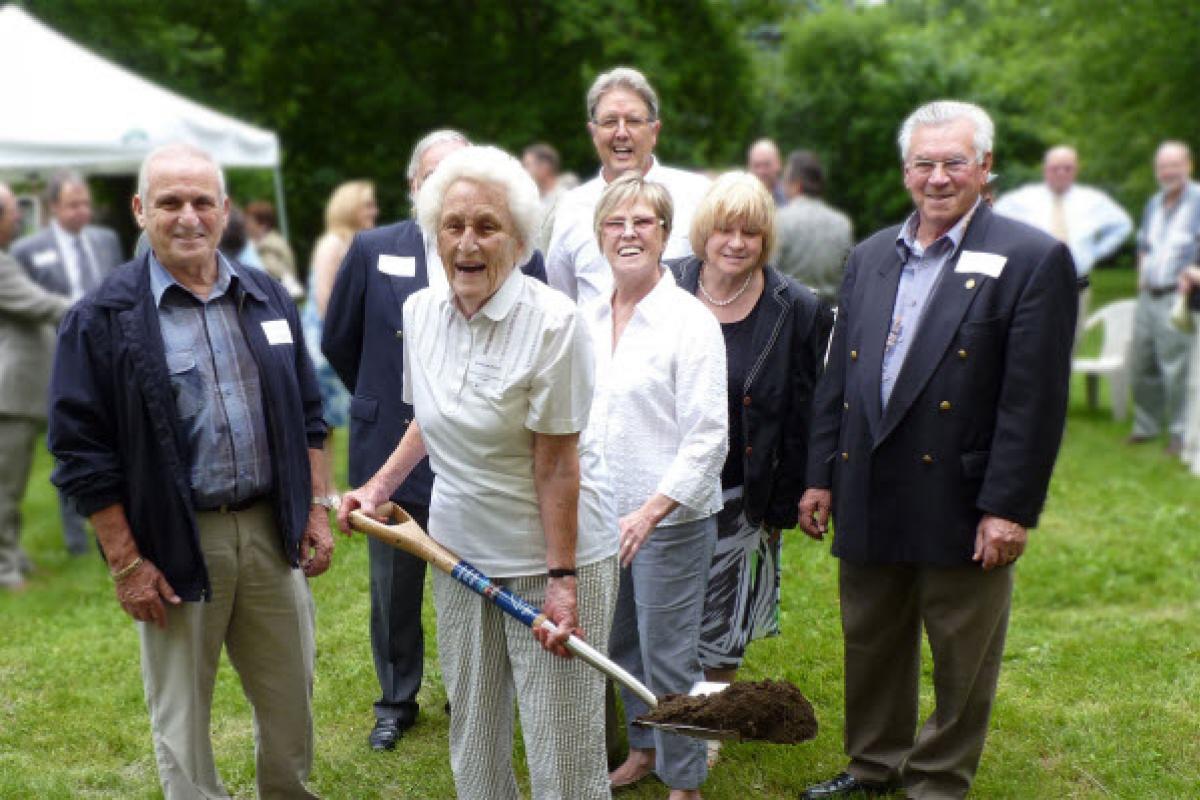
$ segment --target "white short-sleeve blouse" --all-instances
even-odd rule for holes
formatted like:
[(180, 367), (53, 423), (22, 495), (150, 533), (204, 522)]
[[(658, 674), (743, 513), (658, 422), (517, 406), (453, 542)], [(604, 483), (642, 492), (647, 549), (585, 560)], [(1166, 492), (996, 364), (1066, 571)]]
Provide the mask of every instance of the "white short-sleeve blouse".
[[(589, 416), (593, 389), (593, 347), (575, 306), (567, 297), (514, 269), (498, 290), (469, 321), (456, 307), (447, 289), (433, 286), (412, 294), (404, 305), (404, 400), (413, 405), (435, 476), (429, 518), (429, 535), (486, 573), (499, 578), (546, 572), (546, 550), (533, 476), (533, 432), (560, 435), (582, 432)], [(579, 450), (581, 479), (576, 564), (587, 565), (617, 552), (616, 516), (601, 457), (581, 442)]]

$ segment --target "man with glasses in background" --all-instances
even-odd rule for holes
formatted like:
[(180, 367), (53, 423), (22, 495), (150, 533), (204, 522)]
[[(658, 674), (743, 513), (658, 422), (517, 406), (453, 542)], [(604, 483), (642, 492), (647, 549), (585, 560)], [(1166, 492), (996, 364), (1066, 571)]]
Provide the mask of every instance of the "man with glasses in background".
[(618, 67), (597, 77), (587, 94), (588, 128), (602, 166), (598, 176), (568, 193), (559, 203), (546, 260), (546, 271), (550, 285), (563, 291), (582, 305), (596, 297), (609, 297), (613, 288), (609, 264), (599, 250), (593, 223), (594, 208), (603, 190), (612, 180), (631, 170), (667, 187), (674, 203), (674, 219), (663, 256), (664, 260), (692, 255), (688, 236), (695, 207), (707, 189), (709, 181), (702, 176), (660, 164), (653, 153), (661, 126), (658, 97), (642, 73), (629, 67)]

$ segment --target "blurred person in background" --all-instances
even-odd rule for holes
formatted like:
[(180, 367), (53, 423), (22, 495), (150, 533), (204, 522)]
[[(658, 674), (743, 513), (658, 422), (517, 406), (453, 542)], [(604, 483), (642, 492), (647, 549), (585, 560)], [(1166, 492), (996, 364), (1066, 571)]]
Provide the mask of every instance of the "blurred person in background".
[(283, 285), (291, 298), (297, 303), (304, 298), (304, 289), (297, 277), (297, 269), (293, 250), (277, 227), (277, 218), (274, 206), (269, 202), (260, 200), (249, 203), (245, 209), (245, 228), (250, 240), (254, 243), (259, 259), (268, 273)]
[(783, 164), (780, 150), (774, 141), (768, 138), (762, 138), (753, 143), (747, 151), (746, 160), (746, 170), (760, 180), (776, 204), (780, 206), (785, 205), (787, 198), (780, 180), (783, 170)]
[(846, 260), (853, 243), (853, 227), (848, 216), (822, 200), (826, 182), (824, 170), (816, 154), (803, 149), (789, 154), (784, 181), (789, 202), (779, 210), (776, 223), (779, 240), (772, 260), (780, 272), (815, 291), (826, 304), (835, 306)]
[[(90, 190), (84, 177), (77, 172), (63, 171), (51, 175), (44, 194), (52, 218), (46, 228), (17, 240), (12, 247), (12, 255), (22, 266), (30, 277), (48, 291), (61, 295), (75, 302), (99, 285), (124, 259), (122, 248), (115, 232), (108, 228), (92, 225), (92, 204)], [(79, 555), (89, 551), (86, 520), (72, 508), (60, 491), (59, 496), (60, 517), (65, 545), (70, 554)]]
[(1060, 144), (1046, 151), (1043, 162), (1043, 182), (1027, 185), (1001, 195), (994, 205), (996, 213), (1010, 217), (1043, 230), (1067, 245), (1071, 251), (1080, 285), (1079, 312), (1077, 317), (1076, 342), (1080, 336), (1086, 321), (1090, 300), (1089, 275), (1096, 264), (1112, 255), (1128, 237), (1132, 229), (1132, 221), (1128, 213), (1102, 190), (1076, 183), (1080, 161), (1075, 148)]
[(320, 345), (328, 301), (339, 269), (355, 234), (374, 227), (379, 211), (372, 182), (364, 180), (355, 180), (340, 184), (331, 195), (325, 209), (325, 231), (313, 247), (308, 278), (307, 302), (302, 315), (306, 341), (320, 387), (325, 420), (330, 432), (325, 441), (327, 474), (324, 479), (328, 485), (333, 486), (333, 449), (334, 429), (347, 426), (349, 418), (350, 394), (322, 353)]
[(559, 179), (560, 159), (558, 152), (547, 143), (536, 143), (526, 147), (522, 154), (522, 164), (534, 180), (539, 190), (542, 214), (537, 241), (538, 250), (545, 251), (548, 246), (553, 225), (557, 204), (567, 189), (560, 185)]
[(38, 435), (45, 422), (46, 393), (55, 340), (54, 326), (72, 305), (68, 298), (47, 291), (29, 278), (20, 266), (6, 251), (21, 221), (21, 211), (16, 198), (8, 186), (0, 182), (0, 588), (18, 592), (25, 587), (25, 576), (33, 567), (20, 545), (21, 521), (20, 507), (28, 482)]
[(654, 154), (662, 124), (658, 96), (642, 73), (629, 67), (618, 67), (597, 77), (587, 93), (588, 130), (601, 164), (600, 174), (567, 193), (559, 203), (546, 260), (546, 268), (550, 285), (561, 290), (582, 305), (597, 297), (609, 298), (612, 288), (611, 267), (600, 250), (593, 228), (594, 209), (606, 185), (630, 170), (665, 186), (672, 196), (675, 216), (669, 227), (674, 232), (665, 244), (664, 257), (679, 258), (692, 254), (687, 236), (694, 208), (710, 182), (701, 175), (663, 165)]
[(1181, 275), (1188, 266), (1197, 264), (1200, 253), (1200, 186), (1191, 180), (1192, 160), (1189, 145), (1179, 141), (1165, 141), (1157, 149), (1154, 161), (1155, 175), (1161, 190), (1147, 202), (1138, 236), (1138, 294), (1134, 325), (1132, 394), (1134, 411), (1133, 429), (1127, 441), (1133, 445), (1155, 440), (1165, 431), (1168, 437), (1166, 447), (1169, 453), (1179, 455), (1182, 450), (1187, 399), (1188, 373), (1193, 337), (1175, 328), (1170, 321), (1171, 311), (1176, 302)]

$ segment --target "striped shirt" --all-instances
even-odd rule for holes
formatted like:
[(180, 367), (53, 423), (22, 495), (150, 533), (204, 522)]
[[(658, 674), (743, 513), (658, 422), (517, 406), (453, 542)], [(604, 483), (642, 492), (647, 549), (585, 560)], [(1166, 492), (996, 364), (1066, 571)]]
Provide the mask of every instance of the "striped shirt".
[(218, 253), (218, 278), (207, 298), (199, 298), (172, 277), (152, 253), (150, 257), (150, 288), (157, 307), (170, 382), (179, 420), (185, 434), (193, 502), (198, 509), (210, 509), (268, 494), (272, 488), (272, 472), (259, 372), (240, 326), (234, 283), (239, 278), (233, 265)]

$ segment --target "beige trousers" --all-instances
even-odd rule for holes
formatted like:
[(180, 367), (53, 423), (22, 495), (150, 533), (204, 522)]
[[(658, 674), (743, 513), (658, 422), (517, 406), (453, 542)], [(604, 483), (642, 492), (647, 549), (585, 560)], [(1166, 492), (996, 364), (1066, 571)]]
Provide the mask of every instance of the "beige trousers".
[[(849, 773), (862, 780), (902, 782), (909, 798), (945, 800), (965, 797), (971, 785), (983, 750), (999, 674), (1011, 601), (1013, 570), (1009, 566), (985, 572), (977, 566), (947, 567), (896, 565), (855, 565), (842, 560), (840, 564), (840, 594), (845, 647), (845, 749), (850, 758)], [(932, 651), (935, 709), (917, 732), (922, 628), (928, 637)]]
[[(514, 697), (519, 710), (534, 800), (607, 800), (609, 795), (605, 746), (604, 677), (579, 659), (564, 660), (543, 650), (529, 629), (447, 575), (433, 570), (439, 658), (453, 713), (450, 718), (450, 756), (458, 800), (515, 800), (519, 797), (511, 760), (514, 729)], [(609, 634), (617, 590), (616, 556), (579, 568), (577, 587), (578, 616), (587, 640), (603, 652)], [(543, 603), (547, 578), (545, 574), (496, 580), (539, 609)]]
[(20, 507), (28, 482), (39, 425), (30, 419), (0, 415), (0, 587), (21, 585), (23, 578), (24, 566), (29, 562), (20, 545), (21, 522)]
[(314, 757), (311, 706), (314, 651), (314, 608), (304, 575), (287, 564), (269, 502), (261, 502), (242, 512), (202, 512), (197, 515), (203, 552), (212, 588), (212, 602), (189, 602), (168, 608), (166, 629), (139, 622), (144, 685), (160, 779), (166, 800), (192, 800), (229, 797), (216, 771), (210, 736), (210, 716), (214, 683), (223, 645), (253, 709), (258, 797), (263, 798), (315, 798), (304, 786)]

